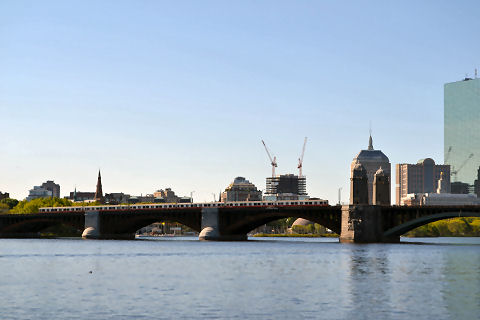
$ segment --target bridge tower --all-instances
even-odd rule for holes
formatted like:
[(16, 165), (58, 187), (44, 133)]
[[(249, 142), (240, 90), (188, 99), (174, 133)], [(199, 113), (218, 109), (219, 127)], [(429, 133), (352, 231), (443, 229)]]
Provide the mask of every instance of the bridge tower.
[(368, 193), (368, 182), (367, 173), (363, 165), (357, 162), (352, 171), (351, 181), (350, 188), (350, 204), (352, 205), (365, 204), (369, 204)]
[[(380, 206), (369, 205), (368, 188), (368, 182), (367, 173), (363, 165), (357, 162), (353, 168), (351, 175), (350, 192), (350, 204), (342, 207), (342, 212), (340, 242), (370, 243), (373, 242), (383, 242), (383, 224)], [(385, 180), (385, 173), (381, 170), (377, 170), (377, 174), (375, 174), (375, 179), (378, 184), (378, 193), (379, 195), (385, 190), (385, 185), (389, 185), (388, 180)], [(379, 202), (386, 202), (385, 196), (378, 197), (374, 195), (374, 199)]]
[(374, 176), (373, 189), (373, 199), (372, 201), (373, 205), (390, 205), (390, 183), (388, 175), (385, 174), (384, 170), (380, 167), (377, 171)]

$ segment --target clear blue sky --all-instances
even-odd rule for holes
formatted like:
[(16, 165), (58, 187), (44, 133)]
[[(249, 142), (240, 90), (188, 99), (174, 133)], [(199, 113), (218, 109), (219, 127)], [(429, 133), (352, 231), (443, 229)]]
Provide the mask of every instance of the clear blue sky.
[(359, 151), (367, 147), (370, 120), (372, 124), (374, 147), (388, 155), (392, 164), (416, 162), (419, 158), (432, 157), (438, 162), (443, 161), (443, 84), (461, 79), (480, 65), (480, 43), (478, 39), (480, 3), (475, 1), (276, 1), (34, 1), (2, 0), (0, 6), (0, 190), (22, 200), (33, 186), (52, 179), (61, 185), (63, 196), (72, 190), (94, 191), (98, 168), (102, 170), (104, 192), (124, 192), (134, 195), (152, 193), (157, 189), (171, 187), (178, 195), (189, 195), (192, 190), (196, 201), (210, 200), (237, 176), (244, 176), (263, 190), (271, 169), (260, 139), (265, 140), (278, 159), (278, 173), (295, 173), (304, 137), (309, 136), (303, 165), (309, 194), (337, 202), (337, 188), (343, 187), (343, 201), (348, 199), (349, 164)]

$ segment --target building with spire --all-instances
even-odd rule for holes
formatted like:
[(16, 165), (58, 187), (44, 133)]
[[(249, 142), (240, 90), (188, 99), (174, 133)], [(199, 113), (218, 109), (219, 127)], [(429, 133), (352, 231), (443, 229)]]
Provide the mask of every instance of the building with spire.
[(102, 188), (101, 175), (100, 170), (99, 170), (97, 183), (96, 190), (95, 194), (94, 201), (102, 203), (104, 203), (104, 200)]
[(369, 137), (369, 142), (367, 150), (361, 150), (358, 154), (353, 160), (351, 164), (351, 176), (353, 176), (354, 169), (357, 164), (361, 164), (366, 171), (366, 173), (368, 184), (368, 201), (371, 205), (373, 201), (373, 186), (375, 174), (381, 167), (386, 180), (388, 183), (390, 188), (391, 174), (391, 165), (387, 156), (380, 150), (375, 150), (373, 146), (373, 141), (371, 133)]

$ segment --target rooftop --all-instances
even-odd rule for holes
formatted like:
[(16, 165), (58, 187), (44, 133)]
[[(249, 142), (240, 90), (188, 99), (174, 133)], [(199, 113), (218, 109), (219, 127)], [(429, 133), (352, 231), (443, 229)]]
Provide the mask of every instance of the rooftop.
[(369, 161), (376, 161), (389, 162), (389, 160), (387, 156), (380, 150), (374, 150), (373, 145), (372, 137), (370, 135), (369, 140), (368, 150), (361, 150), (353, 160), (360, 160), (360, 162)]

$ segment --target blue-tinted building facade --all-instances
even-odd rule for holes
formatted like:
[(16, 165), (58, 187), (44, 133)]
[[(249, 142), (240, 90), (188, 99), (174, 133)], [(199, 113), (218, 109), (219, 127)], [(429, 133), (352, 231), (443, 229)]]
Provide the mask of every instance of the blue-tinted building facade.
[[(444, 89), (444, 149), (445, 163), (451, 165), (452, 177), (452, 182), (459, 181), (473, 185), (474, 181), (477, 177), (478, 169), (480, 165), (480, 79), (471, 79), (467, 78), (464, 80), (445, 84)], [(454, 173), (458, 170), (457, 174)]]

